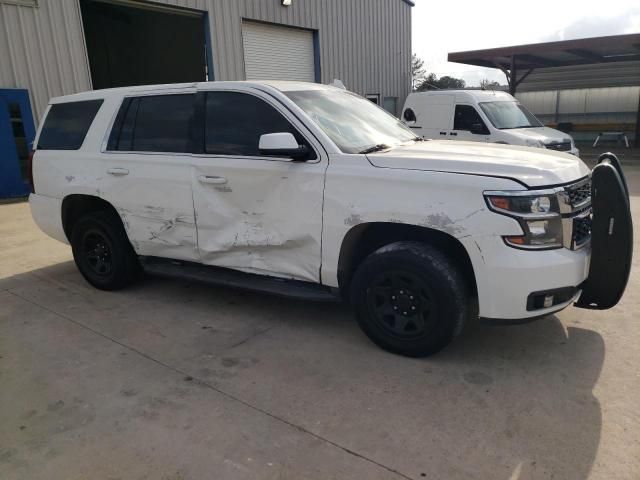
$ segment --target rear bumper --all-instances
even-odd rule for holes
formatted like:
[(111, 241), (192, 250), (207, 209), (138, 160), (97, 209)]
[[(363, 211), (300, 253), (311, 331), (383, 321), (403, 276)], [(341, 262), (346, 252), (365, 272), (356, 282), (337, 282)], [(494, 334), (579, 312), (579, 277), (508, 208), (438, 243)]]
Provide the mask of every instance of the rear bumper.
[(48, 235), (53, 238), (67, 244), (69, 243), (63, 228), (61, 212), (62, 201), (56, 198), (35, 194), (29, 195), (29, 203), (33, 220), (41, 230)]
[[(589, 268), (590, 250), (588, 246), (580, 250), (574, 251), (565, 248), (545, 251), (525, 251), (506, 246), (500, 236), (486, 236), (484, 237), (469, 237), (460, 239), (467, 249), (474, 269), (478, 291), (479, 313), (480, 317), (496, 320), (520, 321), (524, 319), (532, 319), (562, 310), (572, 304), (581, 292), (577, 289), (587, 277)], [(559, 304), (556, 297), (548, 308), (532, 308), (531, 296), (536, 293), (576, 288), (574, 295), (564, 297)]]

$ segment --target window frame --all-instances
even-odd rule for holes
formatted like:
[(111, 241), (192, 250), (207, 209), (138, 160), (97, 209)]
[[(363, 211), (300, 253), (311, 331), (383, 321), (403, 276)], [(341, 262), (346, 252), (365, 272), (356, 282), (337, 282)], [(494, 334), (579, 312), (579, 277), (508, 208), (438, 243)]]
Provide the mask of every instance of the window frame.
[[(203, 127), (199, 113), (199, 105), (198, 90), (191, 88), (187, 90), (156, 91), (142, 92), (131, 92), (124, 95), (119, 101), (113, 115), (102, 142), (101, 153), (106, 154), (125, 154), (129, 155), (134, 154), (141, 155), (188, 156), (198, 152), (198, 140), (200, 136), (193, 133), (203, 132)], [(122, 127), (131, 103), (136, 99), (141, 99), (147, 97), (167, 96), (171, 95), (194, 95), (194, 117), (195, 127), (189, 135), (189, 152), (155, 151), (129, 150), (119, 150), (111, 148), (111, 138), (115, 131), (118, 130), (118, 137), (120, 136)]]
[(490, 131), (487, 125), (487, 121), (484, 119), (482, 114), (476, 106), (472, 104), (464, 103), (454, 103), (454, 109), (452, 123), (452, 130), (460, 132), (468, 132), (473, 134), (470, 129), (459, 129), (455, 128), (456, 118), (456, 109), (460, 106), (472, 108), (475, 112), (482, 123), (484, 127), (486, 133), (481, 135), (489, 135)]
[(201, 128), (198, 130), (202, 133), (201, 144), (201, 152), (193, 155), (211, 158), (230, 159), (263, 160), (261, 161), (283, 161), (292, 162), (291, 157), (285, 157), (261, 155), (239, 155), (206, 153), (206, 97), (208, 93), (236, 93), (250, 95), (264, 102), (281, 114), (284, 118), (298, 133), (306, 142), (315, 155), (316, 159), (311, 159), (300, 163), (307, 163), (312, 164), (321, 162), (320, 148), (317, 141), (313, 141), (309, 138), (316, 138), (308, 132), (304, 123), (295, 116), (282, 103), (266, 92), (238, 89), (223, 88), (215, 89), (210, 88), (197, 91), (202, 100), (198, 102), (200, 113)]
[[(78, 151), (82, 149), (89, 133), (105, 102), (105, 98), (88, 98), (90, 99), (55, 103), (49, 105), (42, 121), (42, 125), (37, 134), (37, 137), (34, 141), (34, 150), (51, 151)], [(85, 131), (81, 142), (77, 147), (67, 148), (50, 148), (41, 147), (40, 144), (47, 122), (49, 119), (53, 109), (58, 106), (78, 104), (82, 103), (94, 103), (98, 104), (97, 108), (94, 113)]]

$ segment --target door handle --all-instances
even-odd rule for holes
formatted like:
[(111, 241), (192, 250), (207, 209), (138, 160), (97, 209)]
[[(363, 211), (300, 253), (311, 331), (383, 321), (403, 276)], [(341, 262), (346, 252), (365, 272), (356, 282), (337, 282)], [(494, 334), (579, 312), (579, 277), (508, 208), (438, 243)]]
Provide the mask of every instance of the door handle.
[(449, 135), (453, 136), (457, 136), (459, 134), (456, 132), (450, 132)]
[(198, 179), (201, 183), (218, 185), (225, 184), (227, 183), (227, 179), (225, 177), (215, 176), (208, 176), (202, 175), (198, 177)]
[(441, 131), (440, 134), (441, 135), (447, 135), (447, 132), (445, 132)]
[(109, 168), (108, 170), (107, 168), (107, 173), (116, 176), (122, 176), (127, 175), (129, 174), (129, 170), (124, 168)]

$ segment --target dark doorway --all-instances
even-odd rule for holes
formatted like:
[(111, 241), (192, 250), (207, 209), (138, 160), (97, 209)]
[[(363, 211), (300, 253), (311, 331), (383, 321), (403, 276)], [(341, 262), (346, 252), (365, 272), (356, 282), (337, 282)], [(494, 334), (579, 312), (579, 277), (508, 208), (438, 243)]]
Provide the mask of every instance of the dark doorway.
[(181, 12), (175, 9), (156, 8), (141, 2), (140, 7), (134, 7), (94, 0), (81, 0), (82, 15), (92, 80), (94, 89), (138, 85), (206, 81), (206, 43), (204, 15), (189, 11)]

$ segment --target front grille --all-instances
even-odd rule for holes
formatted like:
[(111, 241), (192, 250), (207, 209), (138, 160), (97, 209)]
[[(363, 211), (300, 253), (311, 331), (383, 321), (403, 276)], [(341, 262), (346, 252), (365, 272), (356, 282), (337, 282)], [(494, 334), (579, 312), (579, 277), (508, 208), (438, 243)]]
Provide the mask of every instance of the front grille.
[(545, 144), (545, 148), (553, 150), (558, 151), (571, 151), (571, 141), (567, 141), (563, 142), (557, 142)]
[(565, 186), (565, 191), (568, 196), (569, 203), (573, 209), (575, 209), (588, 204), (591, 198), (591, 180), (589, 179), (583, 182), (566, 187)]
[(563, 192), (559, 195), (560, 205), (560, 209), (563, 219), (564, 240), (565, 247), (573, 250), (578, 249), (588, 244), (591, 237), (591, 178), (589, 177), (572, 184), (564, 187)]
[(573, 248), (579, 248), (589, 241), (591, 236), (591, 216), (589, 215), (587, 216), (574, 218), (573, 225), (573, 238), (572, 240)]

